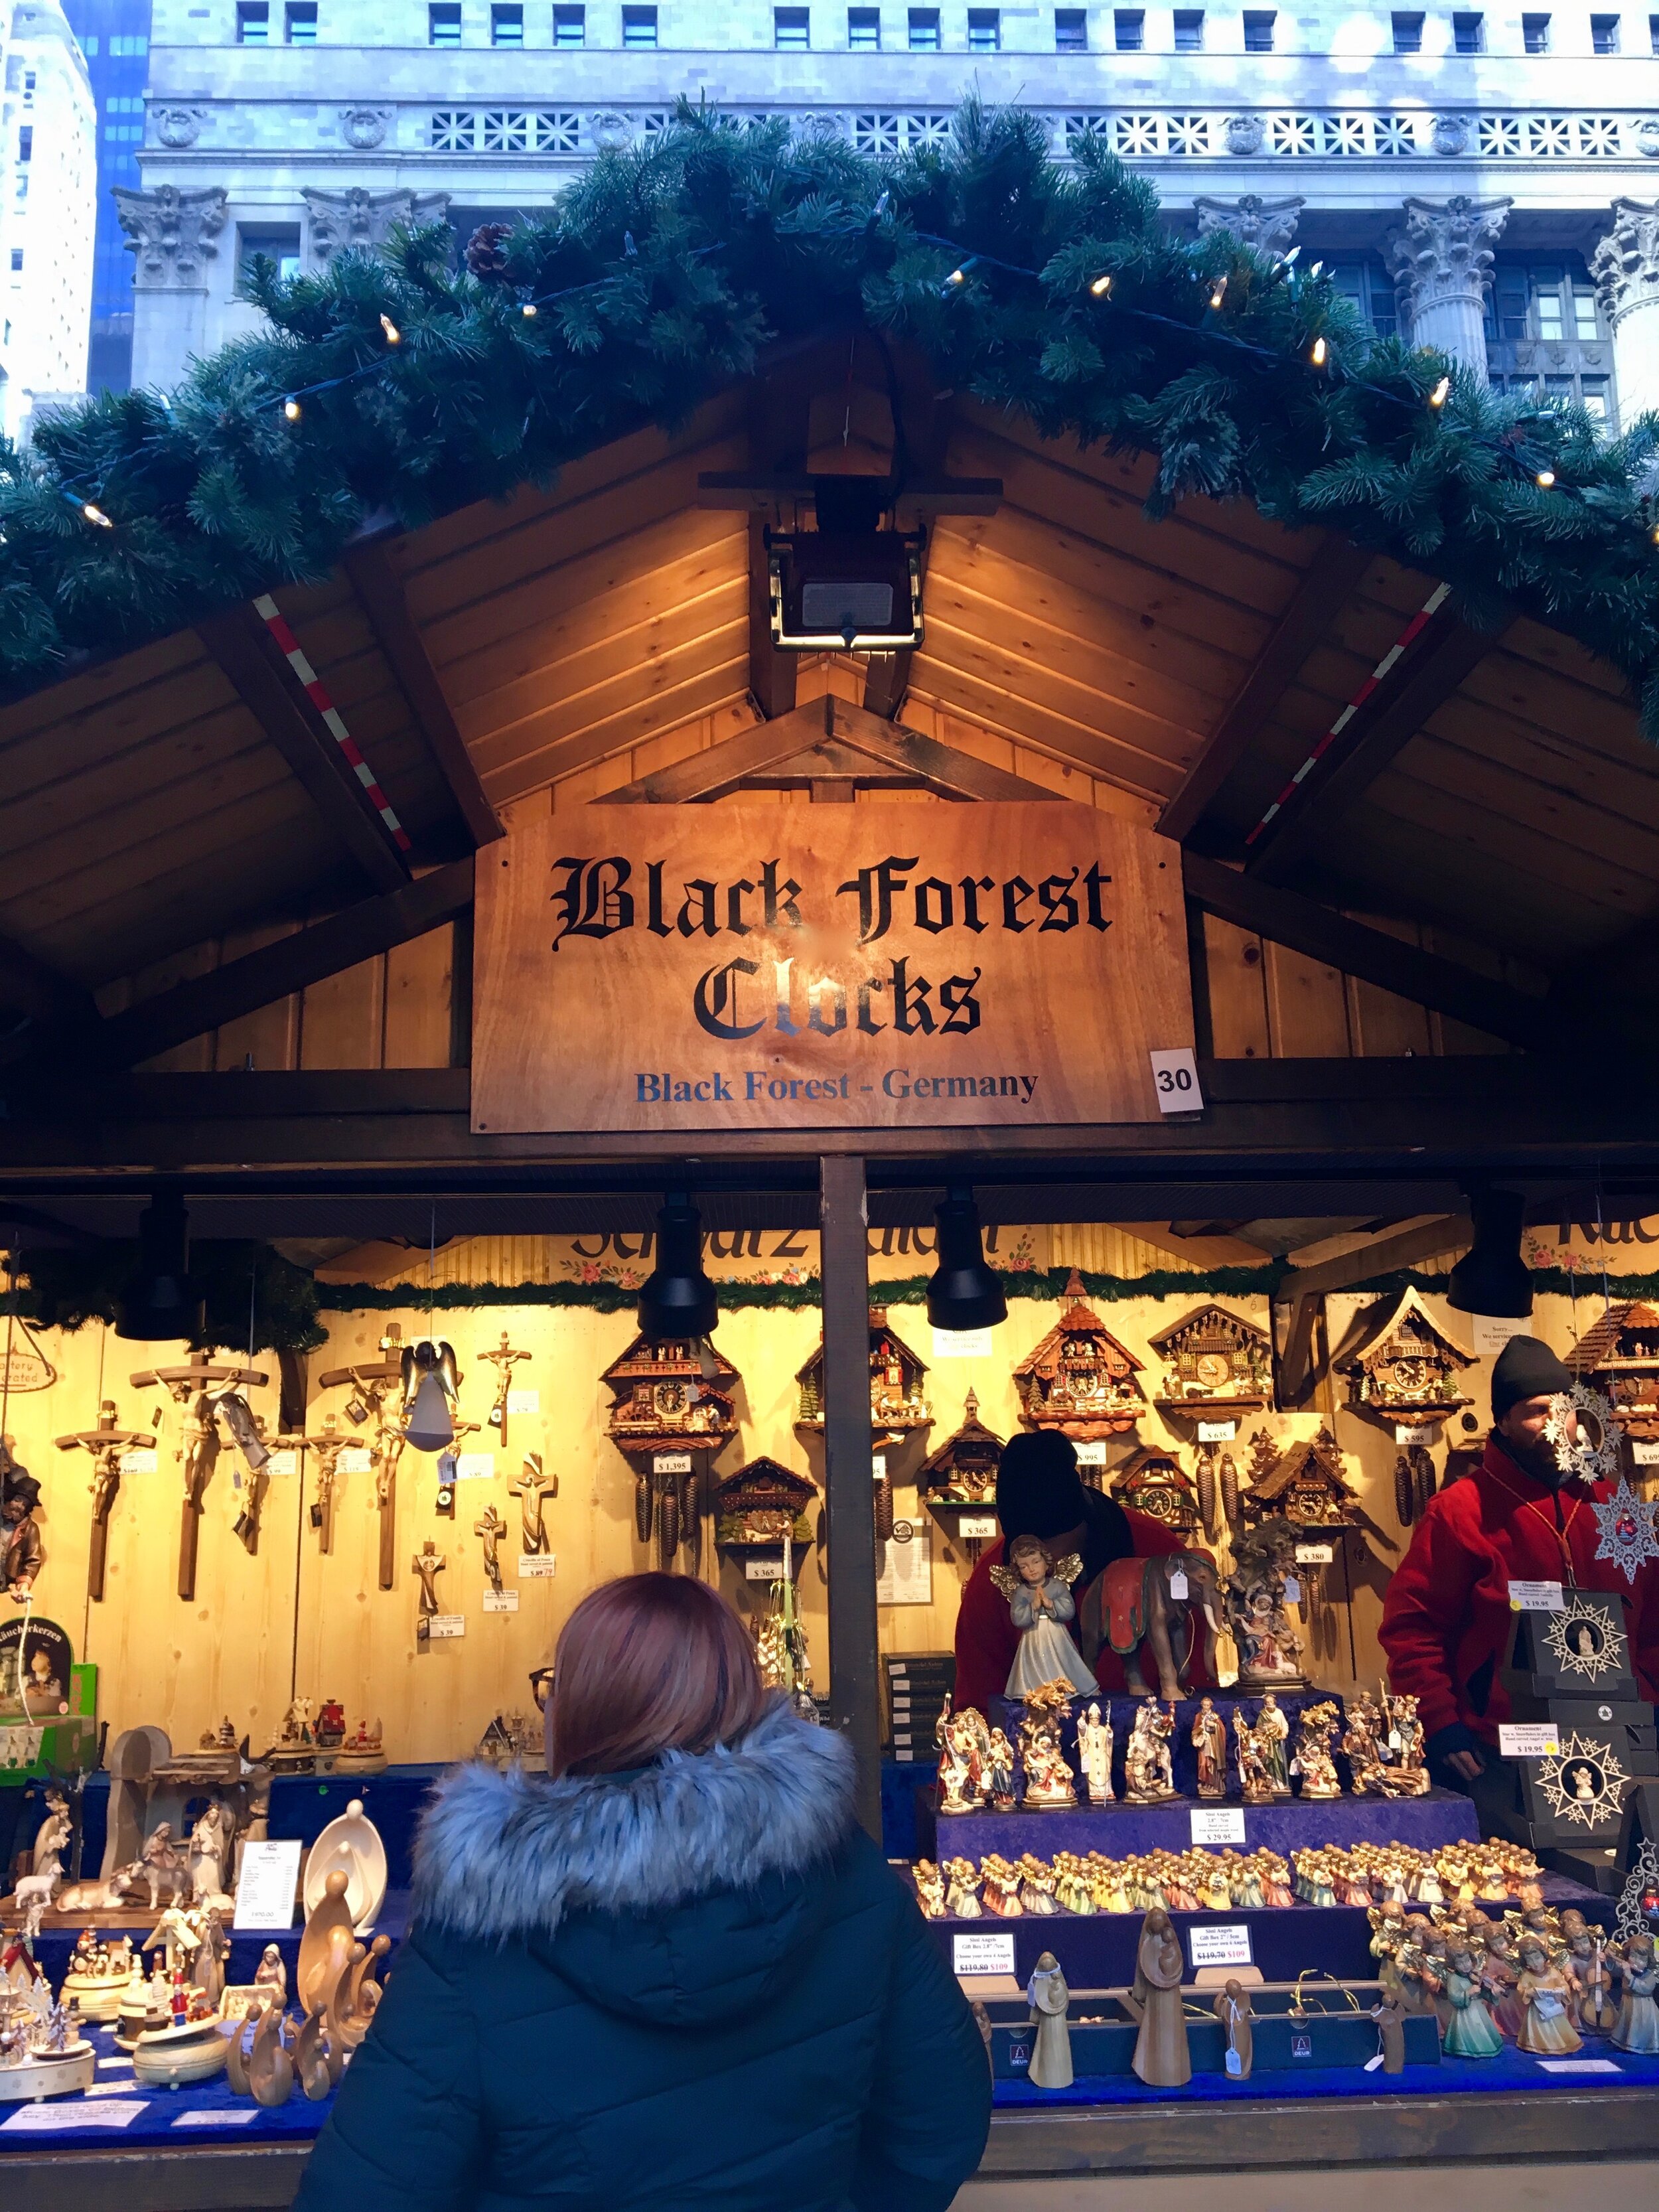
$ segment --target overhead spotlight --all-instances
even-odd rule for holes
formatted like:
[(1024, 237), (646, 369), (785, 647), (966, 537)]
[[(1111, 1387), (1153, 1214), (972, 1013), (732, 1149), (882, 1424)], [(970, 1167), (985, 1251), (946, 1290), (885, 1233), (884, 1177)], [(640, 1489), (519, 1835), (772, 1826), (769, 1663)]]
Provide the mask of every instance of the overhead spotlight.
[(1438, 381), (1428, 397), (1428, 404), (1431, 409), (1439, 410), (1444, 407), (1451, 390), (1451, 380), (1449, 375), (1443, 375)]
[(927, 1301), (930, 1321), (936, 1328), (959, 1332), (988, 1327), (1006, 1318), (1006, 1298), (998, 1278), (985, 1259), (977, 1210), (970, 1184), (948, 1185), (945, 1197), (935, 1208), (938, 1265), (927, 1287)]
[(138, 1220), (138, 1262), (115, 1304), (115, 1330), (118, 1337), (140, 1341), (195, 1342), (205, 1331), (204, 1295), (188, 1273), (188, 1216), (182, 1194), (174, 1188), (158, 1189)]
[(702, 1265), (701, 1217), (687, 1190), (666, 1192), (665, 1201), (657, 1214), (656, 1265), (640, 1291), (636, 1310), (639, 1328), (647, 1341), (696, 1340), (712, 1334), (719, 1319), (717, 1289)]
[(1109, 294), (1113, 280), (1110, 272), (1105, 272), (1096, 277), (1089, 286), (1090, 293), (1096, 297), (1104, 297)]
[(395, 346), (401, 343), (403, 334), (386, 313), (381, 312), (379, 319), (386, 340), (389, 345)]
[(780, 649), (808, 651), (896, 651), (915, 647), (922, 639), (921, 556), (926, 534), (881, 527), (891, 492), (886, 479), (856, 476), (822, 476), (812, 478), (817, 530), (767, 534), (772, 636)]
[(1523, 1223), (1523, 1198), (1518, 1192), (1483, 1184), (1467, 1191), (1474, 1237), (1468, 1250), (1450, 1272), (1447, 1291), (1448, 1303), (1460, 1311), (1500, 1317), (1521, 1318), (1530, 1315), (1533, 1306), (1533, 1278), (1519, 1250)]

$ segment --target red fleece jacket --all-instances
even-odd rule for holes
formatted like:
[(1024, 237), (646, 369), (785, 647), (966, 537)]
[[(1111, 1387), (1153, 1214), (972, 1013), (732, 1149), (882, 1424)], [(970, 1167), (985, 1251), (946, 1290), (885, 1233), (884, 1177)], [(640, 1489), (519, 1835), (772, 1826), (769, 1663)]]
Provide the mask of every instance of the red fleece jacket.
[[(991, 1579), (990, 1568), (1003, 1560), (1003, 1541), (1000, 1538), (986, 1545), (963, 1592), (955, 1634), (957, 1671), (953, 1705), (957, 1711), (971, 1707), (985, 1712), (990, 1698), (1003, 1695), (1018, 1648), (1020, 1633), (1013, 1626), (1007, 1601)], [(1137, 1558), (1154, 1557), (1187, 1547), (1182, 1540), (1159, 1521), (1133, 1509), (1125, 1508)], [(1094, 1670), (1103, 1688), (1126, 1694), (1121, 1658), (1109, 1649), (1103, 1649)], [(1188, 1679), (1212, 1687), (1200, 1658), (1196, 1658)], [(1156, 1680), (1155, 1666), (1146, 1679)], [(1080, 1585), (1073, 1595), (1082, 1597)]]
[[(1633, 1588), (1612, 1560), (1595, 1558), (1601, 1535), (1591, 1506), (1613, 1495), (1613, 1484), (1568, 1481), (1557, 1493), (1532, 1478), (1490, 1437), (1480, 1468), (1433, 1497), (1389, 1587), (1379, 1631), (1393, 1692), (1418, 1697), (1420, 1719), (1427, 1736), (1460, 1723), (1493, 1747), (1510, 1705), (1497, 1676), (1504, 1657), (1512, 1617), (1508, 1592), (1509, 1580), (1566, 1580), (1583, 1589), (1616, 1594), (1623, 1602), (1635, 1669), (1645, 1699), (1659, 1692), (1659, 1572), (1651, 1562), (1639, 1570)], [(1571, 1569), (1557, 1531), (1563, 1522)]]

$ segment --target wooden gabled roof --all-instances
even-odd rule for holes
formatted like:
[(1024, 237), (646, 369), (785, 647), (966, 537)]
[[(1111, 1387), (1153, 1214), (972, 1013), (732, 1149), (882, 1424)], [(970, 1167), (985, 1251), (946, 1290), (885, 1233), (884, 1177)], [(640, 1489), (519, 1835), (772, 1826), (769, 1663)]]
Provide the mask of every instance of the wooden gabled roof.
[(1333, 1364), (1341, 1370), (1369, 1365), (1390, 1338), (1405, 1322), (1413, 1322), (1443, 1350), (1455, 1367), (1463, 1369), (1474, 1364), (1474, 1354), (1449, 1334), (1431, 1314), (1414, 1286), (1409, 1285), (1394, 1299), (1384, 1298), (1358, 1314), (1346, 1338), (1333, 1355)]
[(1566, 1355), (1566, 1364), (1574, 1373), (1582, 1376), (1592, 1373), (1616, 1353), (1620, 1337), (1630, 1328), (1650, 1329), (1659, 1334), (1659, 1311), (1645, 1301), (1632, 1300), (1611, 1306), (1587, 1329)]
[(1085, 1304), (1081, 1277), (1073, 1270), (1065, 1292), (1070, 1302), (1060, 1317), (1012, 1370), (1016, 1380), (1029, 1379), (1055, 1356), (1065, 1336), (1085, 1333), (1103, 1341), (1111, 1359), (1121, 1363), (1121, 1371), (1131, 1376), (1139, 1374), (1145, 1364), (1115, 1338), (1093, 1309)]

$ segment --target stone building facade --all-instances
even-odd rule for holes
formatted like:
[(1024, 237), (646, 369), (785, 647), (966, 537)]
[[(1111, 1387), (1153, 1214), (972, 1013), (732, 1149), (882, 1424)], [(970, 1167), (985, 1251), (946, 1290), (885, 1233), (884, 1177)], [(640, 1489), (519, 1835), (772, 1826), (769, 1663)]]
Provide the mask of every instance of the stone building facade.
[(1496, 381), (1578, 397), (1613, 422), (1659, 399), (1659, 13), (1350, 8), (986, 7), (688, 0), (155, 0), (141, 190), (122, 194), (121, 217), (137, 251), (134, 380), (167, 386), (191, 356), (246, 328), (252, 311), (235, 299), (238, 265), (256, 249), (306, 268), (414, 213), (446, 213), (463, 237), (478, 221), (545, 204), (599, 149), (635, 142), (659, 127), (681, 93), (739, 115), (780, 115), (878, 152), (937, 140), (965, 88), (1036, 112), (1060, 155), (1093, 132), (1156, 181), (1170, 222), (1192, 229), (1225, 225), (1269, 246), (1324, 258), (1375, 326), (1442, 345)]

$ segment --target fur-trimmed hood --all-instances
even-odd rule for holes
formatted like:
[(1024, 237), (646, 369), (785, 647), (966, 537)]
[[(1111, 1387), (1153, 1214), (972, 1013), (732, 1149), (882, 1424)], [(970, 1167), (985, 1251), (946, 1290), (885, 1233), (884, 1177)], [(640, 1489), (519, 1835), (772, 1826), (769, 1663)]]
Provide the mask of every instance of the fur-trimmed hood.
[(571, 1913), (637, 1916), (668, 1913), (718, 1891), (747, 1891), (772, 1878), (804, 1875), (827, 1864), (854, 1825), (854, 1757), (838, 1733), (800, 1720), (780, 1698), (739, 1742), (697, 1755), (670, 1753), (652, 1767), (628, 1777), (539, 1778), (468, 1764), (441, 1781), (422, 1820), (415, 1857), (414, 1905), (419, 1921), (453, 1937), (496, 1943), (552, 1936)]

